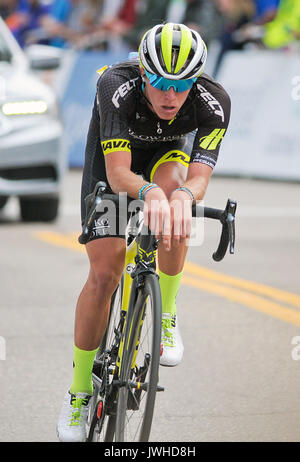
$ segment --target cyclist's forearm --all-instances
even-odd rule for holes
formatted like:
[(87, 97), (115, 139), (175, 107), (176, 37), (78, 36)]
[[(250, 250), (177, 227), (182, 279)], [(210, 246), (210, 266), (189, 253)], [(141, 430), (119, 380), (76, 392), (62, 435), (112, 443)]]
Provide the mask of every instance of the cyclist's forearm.
[(186, 181), (185, 183), (181, 186), (186, 188), (192, 192), (195, 201), (203, 199), (205, 195), (208, 183), (207, 182), (203, 177), (197, 177), (199, 178), (194, 178), (191, 180)]
[(212, 173), (212, 169), (208, 166), (203, 164), (191, 164), (189, 168), (187, 178), (185, 182), (180, 186), (185, 187), (191, 191), (194, 197), (194, 201), (201, 200), (204, 198), (209, 181)]
[(131, 171), (127, 167), (121, 166), (114, 169), (108, 176), (108, 180), (111, 187), (113, 191), (117, 194), (121, 192), (127, 192), (128, 196), (135, 199), (138, 198), (138, 195), (140, 188), (148, 183), (138, 175)]

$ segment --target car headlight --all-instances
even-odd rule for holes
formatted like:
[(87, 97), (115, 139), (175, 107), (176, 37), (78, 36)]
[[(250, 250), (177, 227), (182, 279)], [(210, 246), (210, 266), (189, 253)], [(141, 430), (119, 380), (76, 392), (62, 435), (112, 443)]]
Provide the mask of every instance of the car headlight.
[(48, 105), (46, 101), (40, 100), (34, 100), (32, 101), (25, 101), (7, 102), (2, 105), (2, 110), (3, 114), (7, 116), (22, 115), (26, 115), (41, 114), (45, 113), (48, 109)]

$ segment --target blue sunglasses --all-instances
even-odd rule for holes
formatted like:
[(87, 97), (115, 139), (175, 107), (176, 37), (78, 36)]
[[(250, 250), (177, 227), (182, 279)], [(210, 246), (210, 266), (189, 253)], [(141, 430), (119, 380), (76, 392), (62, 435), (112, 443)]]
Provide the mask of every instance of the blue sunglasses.
[(188, 79), (184, 80), (174, 80), (163, 78), (165, 77), (158, 76), (149, 72), (145, 70), (145, 73), (148, 79), (149, 79), (150, 85), (158, 89), (158, 90), (167, 91), (171, 88), (173, 87), (174, 91), (177, 92), (181, 92), (185, 91), (190, 90), (195, 82), (196, 82), (197, 78)]

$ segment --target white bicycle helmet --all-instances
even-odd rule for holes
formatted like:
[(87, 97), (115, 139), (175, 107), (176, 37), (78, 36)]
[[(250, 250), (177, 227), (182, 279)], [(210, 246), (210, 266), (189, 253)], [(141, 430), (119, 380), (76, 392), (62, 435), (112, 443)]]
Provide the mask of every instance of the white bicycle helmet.
[(207, 49), (205, 44), (199, 33), (182, 24), (166, 23), (168, 24), (160, 24), (155, 26), (144, 34), (139, 47), (139, 52), (140, 62), (143, 68), (151, 73), (165, 78), (174, 80), (189, 79), (198, 77), (203, 73), (207, 56)]

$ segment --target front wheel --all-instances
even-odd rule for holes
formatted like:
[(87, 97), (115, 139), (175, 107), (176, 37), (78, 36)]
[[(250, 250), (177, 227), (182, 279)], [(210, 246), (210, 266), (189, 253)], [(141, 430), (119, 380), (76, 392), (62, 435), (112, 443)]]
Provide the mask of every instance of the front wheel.
[[(88, 421), (89, 432), (87, 441), (92, 442), (112, 442), (114, 438), (115, 428), (115, 412), (113, 412), (114, 404), (112, 396), (108, 397), (100, 397), (100, 391), (103, 380), (108, 380), (109, 384), (113, 378), (107, 375), (107, 367), (104, 367), (105, 361), (105, 354), (109, 351), (107, 359), (109, 367), (115, 367), (116, 363), (119, 339), (121, 336), (124, 320), (121, 310), (123, 287), (123, 277), (122, 277), (116, 290), (111, 299), (109, 319), (107, 328), (96, 356), (94, 364), (93, 377), (94, 393), (91, 399), (90, 409)], [(109, 406), (112, 410), (107, 414), (108, 410), (103, 401), (108, 399)]]
[(158, 384), (158, 375), (160, 355), (161, 327), (161, 297), (158, 279), (156, 275), (148, 274), (144, 276), (144, 286), (137, 289), (137, 295), (133, 312), (132, 320), (126, 330), (123, 355), (121, 361), (120, 381), (121, 385), (119, 391), (117, 407), (116, 428), (115, 436), (117, 441), (140, 442), (148, 441), (152, 423), (156, 395)]

